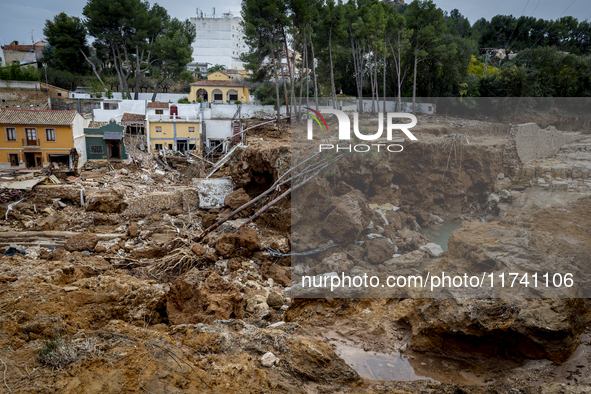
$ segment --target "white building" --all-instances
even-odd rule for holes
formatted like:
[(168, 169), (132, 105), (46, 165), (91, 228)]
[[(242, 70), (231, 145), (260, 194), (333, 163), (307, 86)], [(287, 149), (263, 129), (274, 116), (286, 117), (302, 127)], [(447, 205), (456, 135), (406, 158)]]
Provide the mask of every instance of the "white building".
[(208, 63), (212, 65), (220, 64), (224, 66), (228, 69), (244, 70), (243, 63), (240, 59), (240, 55), (248, 50), (245, 42), (240, 17), (234, 17), (232, 13), (225, 13), (220, 17), (215, 15), (215, 10), (213, 15), (208, 17), (201, 10), (197, 9), (197, 17), (192, 17), (191, 22), (196, 26), (196, 38), (192, 45), (193, 49), (193, 62), (198, 63)]

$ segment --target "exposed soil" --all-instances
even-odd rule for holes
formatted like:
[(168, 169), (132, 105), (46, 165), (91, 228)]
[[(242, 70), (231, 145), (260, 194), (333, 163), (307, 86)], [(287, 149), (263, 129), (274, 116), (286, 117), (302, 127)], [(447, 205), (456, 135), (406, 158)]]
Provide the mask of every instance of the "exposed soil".
[[(241, 148), (212, 178), (232, 177), (235, 188), (216, 209), (201, 209), (193, 177), (205, 175), (211, 168), (183, 157), (144, 158), (131, 164), (89, 166), (74, 179), (55, 185), (40, 185), (18, 197), (26, 199), (13, 207), (0, 225), (0, 244), (26, 252), (0, 256), (0, 391), (15, 393), (132, 393), (136, 392), (291, 393), (577, 393), (591, 392), (591, 306), (585, 292), (591, 279), (588, 263), (591, 250), (591, 143), (585, 134), (561, 147), (554, 156), (521, 163), (511, 141), (512, 120), (487, 121), (421, 115), (417, 142), (402, 141), (404, 153), (332, 156), (325, 170), (246, 225), (251, 216), (294, 185), (286, 182), (200, 239), (202, 231), (266, 191), (318, 148), (318, 141), (335, 144), (334, 136), (318, 134), (312, 142), (303, 139), (303, 124), (286, 131), (267, 126), (248, 132), (249, 147)], [(573, 272), (580, 286), (537, 294), (527, 291), (476, 298), (461, 288), (453, 296), (435, 297), (425, 289), (406, 287), (403, 293), (346, 293), (351, 299), (324, 292), (301, 293), (300, 277), (339, 272), (354, 275), (369, 271), (382, 278), (390, 274), (423, 275), (444, 272), (534, 272), (534, 268), (552, 272)], [(440, 250), (424, 229), (452, 222), (461, 224), (449, 237), (447, 251)], [(581, 130), (587, 121), (557, 117), (540, 120), (540, 126), (565, 125), (565, 130)], [(330, 245), (317, 253), (287, 257), (282, 254), (305, 252)], [(0, 205), (5, 214), (13, 200)]]

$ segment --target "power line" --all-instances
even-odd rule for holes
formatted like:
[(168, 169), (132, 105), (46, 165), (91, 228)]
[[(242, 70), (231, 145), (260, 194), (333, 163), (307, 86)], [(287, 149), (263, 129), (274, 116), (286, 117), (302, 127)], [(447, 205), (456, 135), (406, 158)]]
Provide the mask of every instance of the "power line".
[[(524, 24), (520, 30), (520, 31), (517, 36), (513, 42), (508, 48), (507, 46), (507, 51), (511, 51), (510, 50), (517, 41), (527, 25), (528, 24)], [(537, 9), (541, 1), (542, 0), (538, 0), (538, 2), (536, 5), (536, 6), (530, 15), (530, 17), (533, 17), (533, 15)]]
[(516, 23), (515, 27), (506, 43), (506, 44), (510, 42), (513, 35), (516, 29), (517, 29), (518, 23), (517, 23), (519, 19), (524, 14), (525, 10), (529, 4), (530, 0), (527, 0), (527, 2), (519, 18), (516, 19)]
[(564, 15), (576, 1), (577, 0), (573, 0), (563, 13), (561, 14), (559, 18), (557, 18), (555, 22), (554, 20), (547, 29), (542, 33), (538, 39), (531, 47), (527, 49), (523, 52), (521, 54), (527, 53), (529, 51), (541, 40), (554, 24), (558, 22), (558, 20), (564, 16)]

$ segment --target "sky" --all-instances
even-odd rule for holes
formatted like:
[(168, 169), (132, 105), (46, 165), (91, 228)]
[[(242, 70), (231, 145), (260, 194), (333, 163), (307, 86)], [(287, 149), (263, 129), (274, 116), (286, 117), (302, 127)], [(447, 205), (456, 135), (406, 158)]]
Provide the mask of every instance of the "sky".
[[(591, 20), (591, 0), (566, 0), (562, 1), (550, 0), (435, 0), (436, 4), (444, 10), (450, 11), (456, 8), (473, 23), (482, 17), (489, 19), (498, 14), (510, 14), (518, 17), (522, 15), (548, 19), (556, 19), (563, 15), (576, 17), (580, 20), (586, 19)], [(46, 19), (51, 19), (61, 11), (71, 15), (82, 16), (82, 10), (87, 1), (78, 0), (0, 0), (0, 41), (2, 45), (9, 44), (14, 40), (18, 40), (22, 44), (28, 44), (43, 38), (42, 32)], [(213, 14), (213, 3), (216, 8), (216, 15), (230, 11), (239, 16), (240, 8), (240, 0), (218, 0), (214, 3), (209, 0), (198, 0), (194, 1), (180, 0), (160, 0), (158, 3), (166, 8), (171, 16), (181, 19), (185, 19), (195, 15), (197, 7), (208, 15)]]

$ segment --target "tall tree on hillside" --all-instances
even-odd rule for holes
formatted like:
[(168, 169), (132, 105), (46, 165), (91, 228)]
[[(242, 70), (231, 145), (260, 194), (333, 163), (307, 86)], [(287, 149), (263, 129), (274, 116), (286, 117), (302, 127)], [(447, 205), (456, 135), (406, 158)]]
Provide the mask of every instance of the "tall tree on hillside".
[(381, 2), (376, 2), (371, 5), (368, 11), (366, 20), (369, 46), (371, 50), (371, 58), (369, 62), (369, 77), (372, 94), (372, 112), (376, 113), (376, 105), (379, 101), (378, 74), (379, 65), (378, 62), (380, 58), (385, 63), (386, 50), (385, 41), (385, 33), (388, 9), (384, 7), (392, 8)]
[(347, 24), (347, 29), (350, 42), (350, 46), (353, 60), (355, 78), (356, 82), (358, 99), (358, 112), (363, 114), (363, 83), (366, 59), (366, 56), (369, 50), (367, 25), (365, 20), (368, 8), (365, 4), (358, 8), (354, 0), (349, 0), (346, 6)]
[(243, 21), (245, 39), (250, 51), (242, 56), (246, 63), (246, 68), (252, 70), (254, 79), (264, 79), (266, 72), (265, 68), (261, 67), (266, 60), (271, 62), (271, 66), (273, 70), (276, 94), (277, 116), (278, 124), (280, 120), (280, 110), (281, 102), (279, 94), (279, 78), (278, 69), (280, 66), (283, 43), (282, 41), (284, 29), (290, 23), (287, 13), (286, 2), (279, 0), (243, 0), (241, 13)]
[(135, 99), (138, 99), (139, 87), (139, 77), (149, 70), (155, 41), (164, 31), (169, 19), (166, 9), (155, 3), (150, 9), (149, 3), (138, 0), (89, 0), (82, 12), (86, 18), (86, 25), (90, 35), (109, 47), (113, 60), (113, 64), (121, 85), (130, 98), (129, 78), (134, 75), (136, 80)]
[(188, 20), (183, 21), (173, 18), (167, 25), (162, 35), (156, 39), (154, 46), (154, 60), (153, 62), (156, 66), (158, 76), (152, 99), (155, 102), (160, 83), (167, 78), (179, 78), (182, 72), (186, 70), (186, 64), (192, 62), (192, 43), (195, 39), (196, 35), (196, 30), (195, 25)]
[(435, 4), (432, 0), (415, 0), (409, 6), (405, 13), (408, 27), (413, 30), (412, 42), (413, 70), (413, 113), (416, 113), (416, 96), (417, 72), (419, 63), (426, 60), (437, 56), (445, 50), (445, 46), (441, 45), (442, 35), (441, 33), (445, 31), (445, 25), (441, 9), (437, 8)]
[[(87, 45), (87, 31), (83, 23), (80, 18), (70, 16), (62, 12), (54, 17), (53, 20), (46, 20), (45, 26), (43, 32), (51, 48), (52, 56), (53, 60), (60, 69), (77, 73), (83, 72), (89, 68), (85, 63), (85, 59), (89, 54), (89, 49)], [(95, 69), (95, 73), (100, 80), (100, 78)]]
[(333, 0), (326, 0), (325, 4), (321, 9), (321, 16), (318, 23), (319, 33), (319, 39), (328, 49), (329, 76), (330, 82), (330, 91), (333, 104), (333, 108), (337, 109), (336, 96), (336, 92), (334, 70), (334, 57), (335, 47), (346, 35), (344, 12), (344, 7), (341, 0), (337, 3)]
[(401, 93), (403, 84), (409, 69), (409, 65), (408, 62), (404, 62), (405, 55), (410, 47), (410, 39), (412, 36), (412, 31), (406, 27), (406, 20), (404, 17), (394, 10), (394, 11), (387, 20), (386, 33), (386, 42), (392, 54), (392, 58), (396, 74), (398, 107), (398, 110), (401, 110)]

